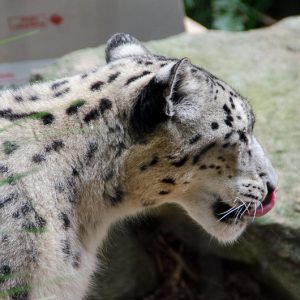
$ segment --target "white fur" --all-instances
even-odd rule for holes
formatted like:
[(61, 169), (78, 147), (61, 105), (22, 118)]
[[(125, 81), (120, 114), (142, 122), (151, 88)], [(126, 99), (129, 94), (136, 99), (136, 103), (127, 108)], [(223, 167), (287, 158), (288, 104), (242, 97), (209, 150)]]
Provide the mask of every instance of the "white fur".
[(130, 56), (134, 56), (145, 55), (145, 49), (141, 45), (135, 44), (124, 44), (122, 45), (121, 45), (111, 51), (111, 56), (112, 60), (115, 60), (123, 58)]

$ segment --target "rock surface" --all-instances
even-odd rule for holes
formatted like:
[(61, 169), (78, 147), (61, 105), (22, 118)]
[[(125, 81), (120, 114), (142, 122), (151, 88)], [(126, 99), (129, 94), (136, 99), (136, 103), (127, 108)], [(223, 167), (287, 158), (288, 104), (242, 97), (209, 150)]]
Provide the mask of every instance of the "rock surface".
[[(265, 217), (255, 221), (237, 244), (229, 247), (221, 247), (214, 243), (210, 243), (207, 237), (177, 209), (165, 208), (155, 215), (156, 224), (161, 223), (160, 230), (162, 235), (172, 235), (186, 245), (201, 257), (214, 254), (215, 260), (242, 262), (243, 266), (241, 279), (245, 274), (260, 284), (250, 288), (258, 293), (251, 295), (252, 299), (270, 299), (266, 296), (261, 298), (265, 290), (274, 291), (280, 295), (279, 299), (299, 299), (300, 291), (300, 186), (299, 182), (300, 158), (300, 107), (299, 103), (300, 87), (300, 17), (292, 17), (284, 20), (269, 28), (237, 33), (216, 31), (208, 31), (199, 35), (182, 34), (160, 41), (146, 43), (153, 52), (174, 57), (187, 57), (195, 64), (207, 69), (230, 84), (249, 100), (256, 113), (256, 134), (268, 152), (279, 175), (279, 184), (278, 201), (275, 209)], [(114, 231), (119, 237), (105, 250), (110, 258), (109, 270), (99, 275), (98, 282), (105, 299), (141, 299), (143, 290), (147, 294), (161, 279), (161, 272), (151, 259), (151, 253), (147, 252), (147, 245), (151, 244), (152, 235), (142, 234), (145, 229), (140, 223), (126, 226), (138, 231), (128, 235), (128, 246), (121, 230)], [(70, 54), (58, 60), (56, 64), (44, 70), (38, 71), (46, 80), (85, 71), (104, 63), (104, 46), (98, 48), (81, 50)], [(166, 297), (151, 295), (143, 299), (170, 299)], [(178, 297), (172, 299), (202, 299), (201, 296)], [(244, 295), (239, 295), (230, 299), (249, 299)], [(212, 299), (227, 299), (224, 295), (212, 297)], [(219, 274), (227, 275), (221, 268)], [(113, 255), (117, 249), (121, 255)], [(131, 270), (130, 266), (136, 266), (136, 270)], [(251, 282), (247, 276), (244, 281)], [(107, 278), (113, 279), (108, 283)]]

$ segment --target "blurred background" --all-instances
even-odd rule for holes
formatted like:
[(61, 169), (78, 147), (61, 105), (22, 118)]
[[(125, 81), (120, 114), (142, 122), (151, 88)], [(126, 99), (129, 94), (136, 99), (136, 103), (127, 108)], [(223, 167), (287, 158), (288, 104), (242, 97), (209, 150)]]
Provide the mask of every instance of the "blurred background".
[(11, 88), (30, 82), (46, 81), (90, 70), (105, 63), (103, 45), (114, 32), (128, 32), (142, 40), (151, 51), (171, 57), (187, 57), (195, 64), (207, 69), (230, 84), (249, 100), (256, 114), (255, 133), (268, 153), (279, 175), (278, 201), (274, 210), (263, 218), (255, 220), (237, 243), (230, 246), (222, 246), (213, 240), (178, 207), (169, 205), (152, 211), (143, 219), (121, 222), (112, 228), (103, 250), (98, 253), (104, 263), (94, 277), (94, 284), (89, 296), (90, 300), (270, 300), (300, 300), (300, 163), (300, 104), (300, 0), (110, 0), (0, 0), (0, 89)]
[(275, 1), (269, 0), (134, 0), (87, 0), (83, 2), (79, 0), (27, 0), (22, 2), (13, 0), (0, 0), (0, 86), (23, 83), (27, 81), (31, 69), (49, 65), (57, 58), (71, 51), (87, 47), (94, 47), (105, 42), (114, 32), (128, 32), (143, 41), (159, 39), (180, 33), (185, 31), (194, 33), (201, 32), (203, 28), (236, 31), (248, 30), (259, 27), (272, 25), (286, 16), (298, 14), (300, 10), (300, 1), (296, 0)]
[(215, 29), (237, 31), (247, 30), (260, 27), (272, 25), (279, 20), (287, 16), (299, 14), (300, 10), (300, 1), (294, 0), (289, 0), (285, 1), (279, 0), (276, 1), (272, 0), (210, 0), (212, 1), (204, 0), (184, 0), (184, 4), (186, 15), (210, 29)]

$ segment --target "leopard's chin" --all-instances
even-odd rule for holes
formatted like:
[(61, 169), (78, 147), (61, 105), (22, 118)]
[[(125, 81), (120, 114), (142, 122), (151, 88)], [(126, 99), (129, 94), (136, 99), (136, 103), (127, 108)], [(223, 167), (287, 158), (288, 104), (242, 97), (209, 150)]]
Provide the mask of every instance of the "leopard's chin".
[(219, 242), (223, 244), (232, 244), (237, 241), (240, 236), (244, 231), (252, 218), (246, 217), (239, 218), (235, 219), (236, 218), (229, 217), (225, 220), (220, 220), (216, 219), (215, 213), (217, 212), (217, 207), (215, 211), (212, 207), (206, 207), (206, 209), (198, 210), (197, 209), (189, 210), (189, 214), (208, 234), (214, 238)]
[(236, 220), (232, 218), (227, 222), (215, 222), (218, 224), (212, 228), (207, 230), (211, 235), (217, 239), (220, 243), (225, 244), (232, 244), (237, 241), (240, 236), (244, 231), (249, 223), (249, 218), (245, 217)]
[(206, 228), (207, 231), (216, 238), (220, 242), (225, 243), (232, 243), (237, 240), (242, 233), (245, 229), (250, 221), (256, 217), (260, 217), (266, 214), (274, 207), (276, 198), (275, 191), (270, 192), (264, 199), (259, 207), (256, 203), (255, 208), (245, 209), (243, 204), (239, 206), (231, 206), (225, 202), (219, 197), (217, 198), (212, 207), (212, 213), (214, 218), (217, 225), (213, 226), (210, 228)]
[(237, 241), (246, 228), (248, 224), (249, 223), (245, 220), (243, 220), (236, 223), (228, 226), (223, 224), (219, 231), (215, 234), (213, 235), (220, 243), (225, 244), (232, 244)]

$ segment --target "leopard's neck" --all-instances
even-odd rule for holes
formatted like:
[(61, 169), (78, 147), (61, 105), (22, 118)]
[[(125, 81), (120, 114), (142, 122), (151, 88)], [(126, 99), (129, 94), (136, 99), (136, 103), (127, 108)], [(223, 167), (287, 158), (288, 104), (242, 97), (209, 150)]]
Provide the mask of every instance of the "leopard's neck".
[[(64, 202), (64, 209), (75, 215), (75, 219), (84, 239), (94, 230), (101, 225), (106, 226), (123, 215), (131, 213), (136, 208), (126, 204), (122, 197), (126, 193), (122, 171), (122, 166), (127, 151), (133, 143), (129, 135), (129, 115), (136, 96), (154, 75), (158, 67), (154, 65), (148, 65), (149, 70), (145, 71), (145, 67), (129, 59), (126, 64), (126, 72), (122, 73), (124, 69), (124, 64), (118, 62), (104, 67), (89, 74), (78, 75), (53, 82), (30, 86), (19, 90), (1, 94), (0, 109), (0, 122), (1, 138), (12, 146), (8, 157), (5, 153), (0, 154), (3, 162), (7, 163), (10, 172), (18, 172), (16, 178), (23, 178), (23, 173), (28, 177), (19, 185), (29, 193), (36, 189), (36, 181), (43, 185), (43, 190), (51, 191), (41, 198), (38, 194), (30, 195), (33, 205), (42, 206), (45, 210), (50, 202), (57, 204)], [(18, 171), (10, 170), (9, 159), (18, 160)], [(129, 69), (131, 73), (130, 78), (126, 73)]]

